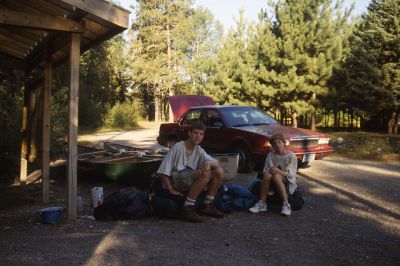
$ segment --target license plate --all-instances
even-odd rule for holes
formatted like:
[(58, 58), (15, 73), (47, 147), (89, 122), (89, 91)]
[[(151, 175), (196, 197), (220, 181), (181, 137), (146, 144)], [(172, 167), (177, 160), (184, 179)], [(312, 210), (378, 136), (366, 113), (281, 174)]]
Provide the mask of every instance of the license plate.
[(308, 162), (314, 160), (315, 160), (315, 158), (316, 154), (304, 154), (303, 157), (302, 162)]

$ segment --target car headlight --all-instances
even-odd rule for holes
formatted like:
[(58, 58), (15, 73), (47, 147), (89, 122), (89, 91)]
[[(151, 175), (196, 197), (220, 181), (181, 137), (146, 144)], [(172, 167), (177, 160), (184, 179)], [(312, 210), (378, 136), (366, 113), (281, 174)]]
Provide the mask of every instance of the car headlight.
[[(272, 146), (268, 140), (266, 141), (265, 142), (263, 146), (265, 148), (271, 148)], [(288, 139), (287, 141), (286, 139), (285, 144), (286, 147), (290, 145), (290, 141)]]
[(319, 138), (318, 143), (319, 144), (329, 144), (329, 142), (330, 138)]
[(268, 139), (266, 142), (265, 140), (265, 143), (263, 145), (264, 148), (271, 148), (272, 146), (269, 141)]

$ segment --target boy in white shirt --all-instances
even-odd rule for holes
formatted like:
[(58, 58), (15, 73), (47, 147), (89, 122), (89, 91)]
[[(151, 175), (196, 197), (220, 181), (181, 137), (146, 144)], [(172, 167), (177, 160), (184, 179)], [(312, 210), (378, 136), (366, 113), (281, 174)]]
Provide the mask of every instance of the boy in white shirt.
[(293, 194), (297, 187), (296, 181), (297, 159), (294, 153), (285, 149), (286, 142), (282, 133), (275, 133), (269, 140), (273, 148), (272, 152), (268, 153), (263, 170), (263, 180), (260, 191), (259, 200), (249, 211), (253, 213), (263, 212), (267, 211), (267, 206), (266, 201), (271, 182), (273, 182), (282, 201), (282, 207), (281, 214), (287, 216), (291, 215), (291, 207), (288, 201), (288, 193)]
[(203, 204), (198, 211), (203, 214), (218, 218), (222, 218), (223, 214), (216, 209), (212, 204), (214, 197), (222, 182), (224, 173), (222, 168), (219, 166), (218, 161), (209, 156), (199, 145), (204, 138), (205, 128), (204, 124), (200, 121), (195, 121), (190, 126), (188, 133), (188, 140), (181, 141), (172, 146), (156, 173), (161, 177), (163, 184), (171, 194), (183, 196), (187, 193), (185, 202), (180, 213), (180, 217), (185, 220), (192, 222), (202, 222), (202, 218), (194, 211), (195, 202), (200, 193), (207, 187), (207, 192), (205, 200)]

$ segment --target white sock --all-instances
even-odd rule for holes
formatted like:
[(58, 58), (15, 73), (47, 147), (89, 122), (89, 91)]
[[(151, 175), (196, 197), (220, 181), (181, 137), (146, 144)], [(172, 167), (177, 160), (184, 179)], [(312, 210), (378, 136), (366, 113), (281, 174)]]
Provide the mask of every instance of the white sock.
[(195, 200), (188, 197), (186, 197), (184, 204), (184, 206), (194, 206), (195, 204)]
[(205, 200), (204, 201), (205, 204), (209, 204), (213, 202), (214, 198), (214, 196), (206, 196)]

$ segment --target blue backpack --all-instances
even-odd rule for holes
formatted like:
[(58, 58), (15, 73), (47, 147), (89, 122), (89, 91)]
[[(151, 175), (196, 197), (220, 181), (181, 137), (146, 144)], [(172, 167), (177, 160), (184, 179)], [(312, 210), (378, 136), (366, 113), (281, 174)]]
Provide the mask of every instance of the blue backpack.
[(215, 207), (221, 211), (221, 212), (228, 213), (232, 212), (234, 210), (246, 210), (253, 206), (256, 201), (256, 198), (248, 189), (244, 188), (237, 184), (225, 184), (220, 187), (219, 194), (218, 192), (216, 196), (214, 202)]

